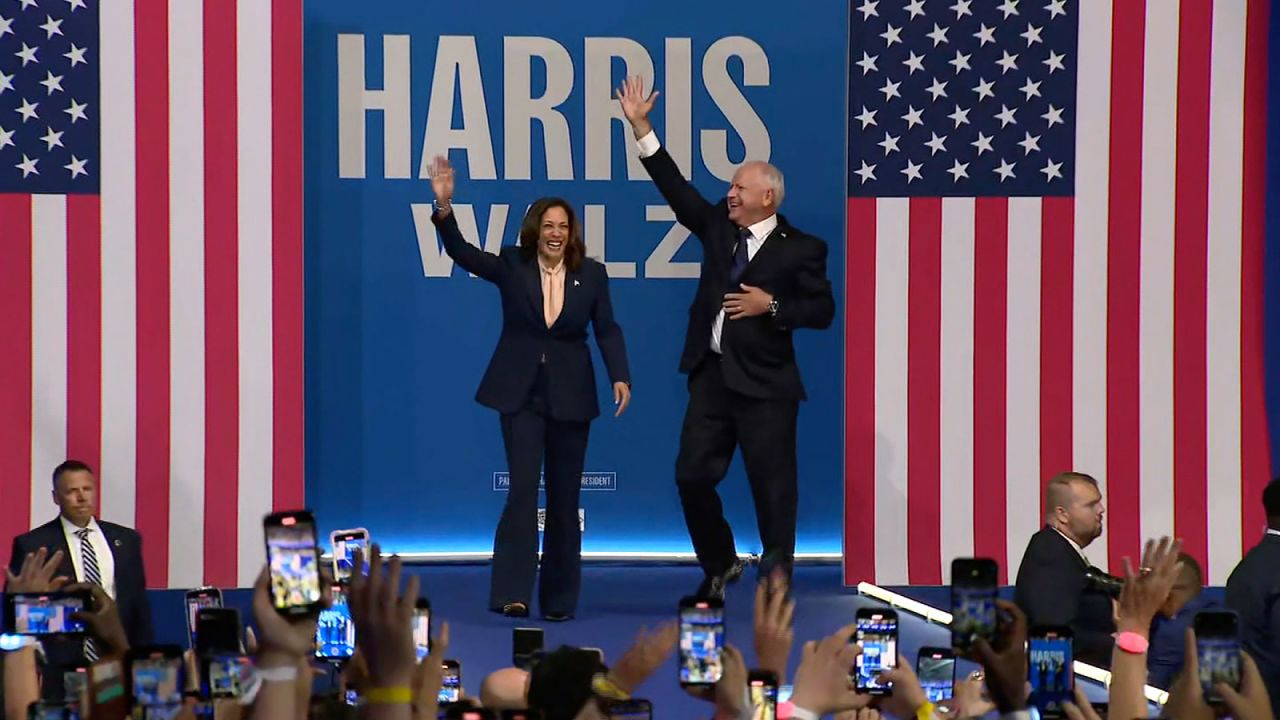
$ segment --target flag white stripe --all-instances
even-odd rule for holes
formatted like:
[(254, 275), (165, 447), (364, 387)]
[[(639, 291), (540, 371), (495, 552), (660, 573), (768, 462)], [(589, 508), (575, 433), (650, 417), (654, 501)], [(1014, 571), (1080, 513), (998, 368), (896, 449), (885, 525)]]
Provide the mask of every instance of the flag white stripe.
[[(1010, 198), (1008, 205), (1008, 263), (1007, 267), (1006, 384), (1006, 529), (1008, 534), (1006, 567), (1012, 576), (1020, 565), (1026, 539), (1039, 530), (1040, 433), (1040, 334), (1042, 227), (1042, 201), (1038, 198)], [(1018, 166), (1024, 172), (1032, 168), (1025, 161)]]
[[(1075, 55), (1079, 77), (1089, 81), (1077, 83), (1076, 187), (1074, 233), (1072, 348), (1072, 469), (1091, 474), (1100, 482), (1105, 498), (1107, 458), (1107, 311), (1111, 44), (1097, 39), (1111, 37), (1112, 3), (1108, 0), (1079, 3), (1079, 49)], [(1105, 532), (1089, 546), (1089, 558), (1098, 567), (1107, 568), (1107, 536)]]
[(909, 200), (902, 198), (886, 198), (877, 200), (875, 343), (875, 425), (877, 429), (875, 467), (876, 575), (878, 582), (892, 585), (907, 583), (907, 547), (908, 507), (907, 466), (908, 444), (907, 403), (909, 220)]
[[(1242, 444), (1241, 338), (1243, 145), (1244, 63), (1247, 4), (1242, 2), (1217, 2), (1213, 5), (1210, 105), (1207, 297), (1207, 437), (1209, 499), (1207, 511), (1208, 584), (1223, 584), (1239, 558), (1242, 545), (1241, 508)], [(1257, 502), (1256, 498), (1244, 498), (1244, 502)]]
[[(67, 355), (67, 224), (65, 195), (32, 195), (32, 237), (17, 240), (32, 243), (32, 450), (30, 511), (32, 524), (54, 517), (58, 512), (50, 494), (52, 470), (66, 459), (67, 433), (68, 364)], [(62, 170), (51, 163), (39, 171), (49, 173)]]
[(170, 181), (170, 338), (171, 356), (169, 554), (169, 583), (171, 587), (195, 587), (203, 580), (204, 532), (205, 394), (204, 207), (204, 147), (203, 20), (201, 3), (174, 2), (169, 5)]
[(272, 5), (260, 0), (239, 0), (237, 11), (237, 57), (238, 229), (239, 433), (237, 567), (239, 585), (250, 586), (265, 559), (260, 519), (272, 510), (273, 424), (272, 287), (272, 234), (271, 59)]
[(111, 12), (100, 13), (101, 165), (101, 369), (101, 517), (133, 528), (136, 524), (137, 342), (136, 191), (134, 0), (115, 0)]
[(974, 542), (973, 505), (973, 443), (974, 262), (975, 204), (972, 198), (944, 198), (942, 202), (940, 365), (940, 479), (942, 566), (943, 584), (950, 583), (950, 562), (954, 557), (972, 557)]
[(1139, 455), (1141, 537), (1172, 535), (1174, 528), (1173, 475), (1173, 331), (1174, 219), (1175, 208), (1178, 15), (1174, 8), (1157, 3), (1147, 5), (1143, 113), (1139, 346)]

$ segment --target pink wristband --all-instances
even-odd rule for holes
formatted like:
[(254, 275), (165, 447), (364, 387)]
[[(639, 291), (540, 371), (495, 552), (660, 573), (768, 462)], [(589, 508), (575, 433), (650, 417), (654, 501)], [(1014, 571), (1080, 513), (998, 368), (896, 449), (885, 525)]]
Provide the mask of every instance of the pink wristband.
[(1132, 654), (1143, 654), (1147, 652), (1149, 646), (1149, 642), (1147, 638), (1137, 633), (1131, 632), (1122, 632), (1117, 635), (1116, 640), (1116, 646), (1124, 652)]

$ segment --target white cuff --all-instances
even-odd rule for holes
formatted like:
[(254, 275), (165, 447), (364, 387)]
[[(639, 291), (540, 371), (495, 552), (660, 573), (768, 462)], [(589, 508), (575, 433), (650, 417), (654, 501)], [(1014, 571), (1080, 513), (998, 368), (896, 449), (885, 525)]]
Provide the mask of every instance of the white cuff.
[(789, 716), (794, 720), (819, 720), (820, 715), (803, 707), (792, 705), (792, 714)]
[(640, 157), (645, 158), (649, 157), (655, 154), (661, 147), (655, 131), (651, 131), (637, 140)]

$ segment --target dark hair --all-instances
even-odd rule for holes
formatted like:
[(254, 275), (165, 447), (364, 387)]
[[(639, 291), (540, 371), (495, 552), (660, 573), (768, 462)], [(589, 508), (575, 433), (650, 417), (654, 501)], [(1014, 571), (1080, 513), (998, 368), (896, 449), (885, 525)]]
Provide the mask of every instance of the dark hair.
[(1277, 478), (1268, 484), (1264, 489), (1262, 497), (1264, 508), (1269, 521), (1274, 521), (1272, 525), (1280, 525), (1280, 478)]
[(1051, 513), (1064, 502), (1064, 496), (1073, 482), (1084, 482), (1097, 488), (1098, 484), (1096, 479), (1089, 475), (1081, 472), (1068, 471), (1057, 474), (1048, 482), (1045, 491), (1045, 513)]
[(1198, 584), (1203, 584), (1203, 574), (1201, 566), (1195, 558), (1185, 552), (1179, 552), (1178, 559), (1183, 565), (1184, 569), (1192, 571)]
[(541, 225), (545, 214), (549, 209), (558, 207), (564, 210), (568, 218), (570, 229), (564, 253), (565, 270), (572, 271), (579, 270), (586, 255), (586, 250), (582, 235), (582, 229), (577, 216), (571, 205), (564, 199), (557, 197), (545, 197), (537, 200), (531, 205), (522, 222), (519, 234), (519, 245), (522, 256), (526, 261), (534, 259), (537, 255)]
[(92, 474), (92, 470), (86, 463), (73, 459), (69, 459), (58, 465), (54, 470), (52, 476), (53, 485), (55, 490), (57, 483), (64, 473), (82, 471)]
[(527, 699), (530, 709), (540, 711), (546, 720), (572, 720), (595, 695), (592, 681), (596, 675), (608, 671), (595, 653), (575, 647), (562, 646), (556, 650), (544, 656), (530, 671)]

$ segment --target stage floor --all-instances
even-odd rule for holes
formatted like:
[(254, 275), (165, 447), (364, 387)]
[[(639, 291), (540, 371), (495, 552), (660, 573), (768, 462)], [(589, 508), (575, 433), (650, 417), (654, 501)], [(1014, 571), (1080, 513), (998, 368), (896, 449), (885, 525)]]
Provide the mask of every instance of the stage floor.
[[(608, 662), (620, 656), (639, 628), (675, 618), (679, 598), (696, 590), (702, 573), (694, 566), (584, 565), (582, 599), (576, 620), (564, 623), (544, 623), (535, 616), (520, 621), (487, 612), (489, 565), (429, 565), (411, 569), (422, 577), (423, 593), (431, 599), (435, 622), (449, 621), (452, 638), (450, 657), (462, 663), (463, 684), (470, 693), (478, 693), (480, 681), (488, 672), (511, 664), (511, 631), (518, 626), (543, 627), (548, 651), (562, 644), (602, 648)], [(796, 569), (794, 593), (797, 603), (792, 668), (796, 666), (803, 641), (820, 638), (851, 622), (858, 607), (878, 603), (842, 586), (839, 566), (801, 566)], [(638, 693), (654, 702), (655, 717), (667, 719), (708, 717), (710, 707), (683, 694), (676, 679), (676, 664), (674, 658)], [(750, 567), (741, 581), (730, 588), (726, 601), (727, 636), (753, 664), (752, 609), (755, 569)], [(178, 591), (159, 591), (151, 594), (158, 642), (186, 644), (182, 614), (182, 594)], [(905, 611), (901, 613), (900, 638), (903, 653), (912, 663), (919, 647), (949, 643), (949, 632), (943, 627), (929, 624)], [(919, 600), (941, 607), (947, 596), (944, 588), (922, 588), (910, 593)], [(234, 590), (225, 592), (226, 602), (248, 616), (248, 591)], [(1106, 701), (1102, 687), (1086, 681), (1095, 701)], [(975, 667), (962, 661), (956, 672), (962, 677)]]

